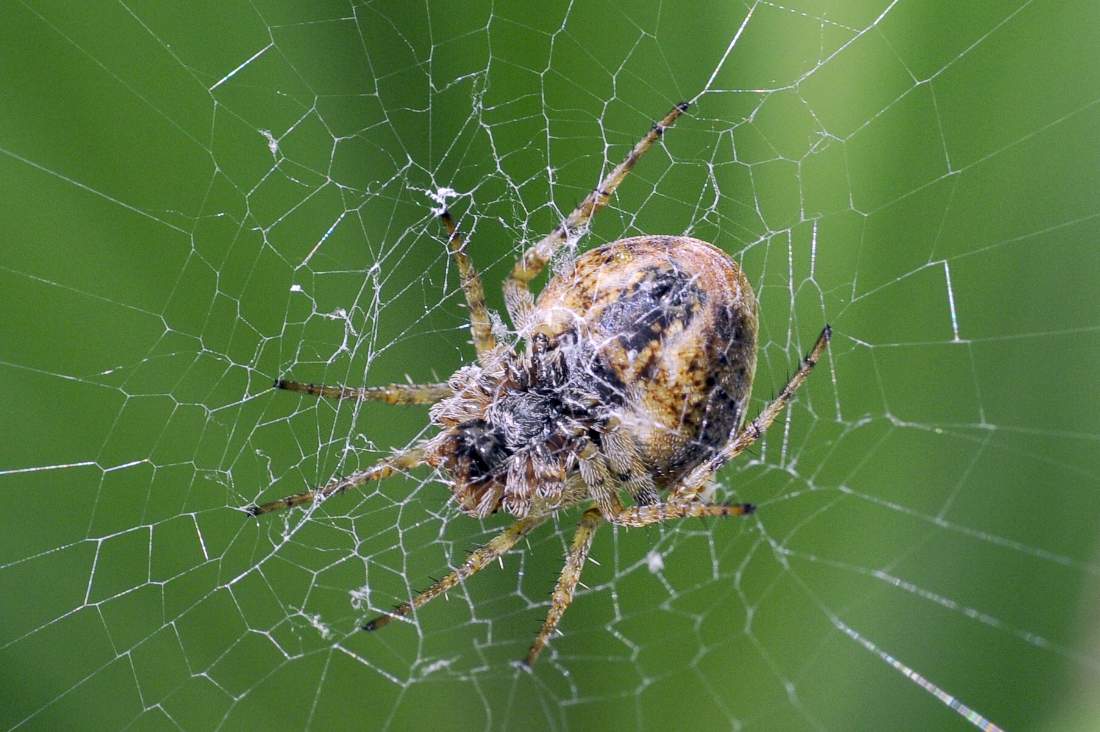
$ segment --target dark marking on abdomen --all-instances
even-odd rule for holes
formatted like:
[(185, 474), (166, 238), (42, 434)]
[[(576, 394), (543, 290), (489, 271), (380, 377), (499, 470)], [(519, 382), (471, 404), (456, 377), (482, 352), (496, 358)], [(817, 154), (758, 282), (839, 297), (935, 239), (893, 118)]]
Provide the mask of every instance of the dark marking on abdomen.
[(676, 269), (651, 266), (644, 269), (642, 278), (633, 284), (615, 300), (606, 305), (599, 317), (599, 330), (603, 335), (616, 337), (622, 348), (629, 352), (641, 352), (652, 343), (660, 341), (674, 323), (679, 323), (686, 331), (705, 301), (705, 295), (694, 283), (689, 275)]

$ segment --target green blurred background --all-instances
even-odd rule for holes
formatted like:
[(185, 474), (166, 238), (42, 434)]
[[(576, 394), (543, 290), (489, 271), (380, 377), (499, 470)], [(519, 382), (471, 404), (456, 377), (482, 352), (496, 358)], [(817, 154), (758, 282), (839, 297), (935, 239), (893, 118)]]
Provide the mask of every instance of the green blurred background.
[[(0, 449), (0, 726), (42, 729), (440, 728), (969, 729), (968, 722), (870, 648), (874, 647), (1007, 729), (1100, 729), (1097, 522), (1100, 512), (1100, 434), (1095, 365), (1100, 355), (1100, 45), (1096, 3), (800, 0), (780, 4), (711, 2), (171, 2), (11, 2), (0, 8), (1, 381), (6, 412)], [(471, 356), (460, 296), (426, 192), (446, 186), (498, 311), (499, 282), (519, 250), (552, 227), (674, 102), (698, 103), (631, 176), (581, 247), (639, 233), (687, 233), (716, 243), (741, 261), (762, 300), (762, 346), (754, 406), (777, 391), (827, 319), (837, 333), (828, 357), (756, 453), (721, 473), (721, 494), (761, 504), (752, 520), (599, 533), (579, 596), (533, 674), (513, 668), (539, 626), (576, 516), (568, 514), (461, 589), (378, 635), (355, 632), (363, 618), (406, 598), (508, 522), (461, 518), (426, 471), (395, 479), (312, 510), (250, 521), (233, 508), (311, 487), (408, 443), (425, 427), (426, 409), (325, 403), (269, 390), (274, 377), (355, 384), (443, 378)]]

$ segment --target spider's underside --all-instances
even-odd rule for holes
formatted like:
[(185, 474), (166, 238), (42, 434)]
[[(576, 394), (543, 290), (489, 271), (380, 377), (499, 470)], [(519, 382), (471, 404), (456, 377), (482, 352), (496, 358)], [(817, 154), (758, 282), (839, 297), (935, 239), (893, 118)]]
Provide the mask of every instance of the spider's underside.
[[(423, 463), (442, 470), (462, 511), (480, 518), (504, 509), (518, 520), (425, 591), (363, 626), (371, 631), (411, 612), (483, 568), (556, 512), (585, 501), (595, 504), (584, 512), (553, 595), (549, 613), (524, 662), (533, 665), (570, 603), (596, 529), (602, 521), (629, 526), (643, 526), (679, 517), (734, 516), (753, 512), (752, 504), (710, 504), (700, 498), (715, 471), (759, 438), (801, 385), (825, 349), (831, 334), (827, 325), (791, 380), (759, 416), (740, 431), (755, 369), (757, 303), (749, 283), (733, 260), (711, 244), (685, 237), (647, 236), (617, 241), (578, 257), (570, 272), (552, 278), (536, 301), (527, 287), (567, 238), (581, 235), (637, 161), (687, 107), (681, 103), (653, 128), (558, 228), (523, 254), (504, 284), (506, 307), (525, 348), (518, 352), (494, 339), (479, 277), (465, 252), (463, 239), (448, 211), (441, 212), (469, 308), (478, 361), (458, 370), (447, 383), (358, 388), (317, 386), (281, 380), (276, 387), (335, 398), (374, 399), (396, 404), (433, 404), (429, 415), (439, 433), (364, 470), (338, 479), (316, 489), (245, 509), (252, 515), (308, 504)], [(622, 504), (621, 493), (630, 495), (633, 505)]]

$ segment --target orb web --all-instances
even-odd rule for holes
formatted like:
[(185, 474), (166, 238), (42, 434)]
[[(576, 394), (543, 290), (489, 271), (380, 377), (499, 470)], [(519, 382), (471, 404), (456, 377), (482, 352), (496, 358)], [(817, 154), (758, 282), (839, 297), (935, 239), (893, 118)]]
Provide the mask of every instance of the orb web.
[[(1086, 3), (944, 4), (817, 1), (683, 7), (659, 2), (397, 6), (359, 2), (287, 9), (267, 2), (181, 10), (137, 1), (73, 10), (28, 1), (11, 6), (4, 29), (0, 152), (6, 216), (1, 364), (8, 411), (0, 471), (5, 503), (0, 589), (6, 612), (0, 643), (7, 673), (0, 723), (7, 727), (175, 725), (189, 730), (248, 726), (400, 728), (445, 717), (466, 728), (580, 728), (596, 719), (640, 727), (850, 728), (1086, 725), (1100, 664), (1095, 648), (1097, 420), (1090, 355), (1100, 344), (1096, 273), (1098, 87), (1080, 26), (1097, 15)], [(310, 508), (251, 520), (236, 509), (358, 470), (427, 433), (425, 408), (316, 400), (270, 389), (275, 378), (353, 385), (440, 381), (473, 357), (459, 283), (435, 212), (445, 201), (456, 215), (495, 311), (504, 312), (498, 285), (523, 249), (555, 226), (658, 117), (684, 99), (693, 106), (629, 176), (609, 207), (555, 265), (594, 245), (642, 233), (686, 234), (715, 243), (741, 262), (761, 300), (761, 352), (751, 411), (772, 398), (827, 320), (836, 334), (826, 359), (757, 449), (720, 473), (716, 497), (757, 503), (758, 513), (743, 522), (684, 521), (643, 530), (601, 529), (561, 632), (531, 673), (515, 667), (541, 622), (579, 511), (562, 513), (499, 562), (406, 621), (369, 635), (361, 621), (407, 599), (508, 524), (460, 516), (437, 476), (419, 469)]]

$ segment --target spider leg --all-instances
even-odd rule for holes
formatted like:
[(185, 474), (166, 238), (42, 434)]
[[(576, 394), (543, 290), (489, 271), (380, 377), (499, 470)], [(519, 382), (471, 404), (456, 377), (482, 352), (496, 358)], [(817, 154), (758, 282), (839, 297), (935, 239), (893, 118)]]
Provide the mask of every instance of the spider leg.
[(425, 462), (425, 450), (418, 445), (406, 451), (397, 453), (386, 458), (367, 469), (334, 479), (322, 487), (306, 491), (262, 504), (254, 504), (244, 507), (244, 511), (252, 516), (256, 516), (311, 503), (329, 498), (352, 488), (357, 488), (368, 482), (387, 478), (397, 471), (414, 467)]
[(393, 611), (379, 616), (366, 623), (361, 629), (368, 631), (374, 631), (386, 625), (395, 618), (405, 617), (428, 602), (451, 589), (482, 569), (493, 560), (507, 552), (521, 539), (546, 520), (546, 515), (520, 519), (511, 526), (493, 538), (486, 544), (470, 553), (463, 564), (456, 568), (408, 602), (398, 605)]
[(591, 497), (594, 501), (602, 516), (609, 520), (623, 509), (618, 496), (618, 486), (613, 480), (606, 456), (589, 440), (582, 437), (577, 455), (579, 471)]
[(340, 385), (326, 386), (280, 379), (273, 384), (275, 388), (339, 400), (348, 399), (363, 401), (378, 401), (395, 405), (431, 404), (451, 395), (453, 391), (444, 383), (422, 384), (394, 384), (372, 387), (351, 387)]
[(603, 455), (592, 448), (579, 456), (579, 465), (590, 494), (598, 506), (594, 509), (611, 524), (633, 527), (642, 527), (678, 518), (703, 517), (743, 516), (754, 512), (755, 506), (749, 503), (729, 504), (708, 504), (698, 500), (679, 502), (657, 502), (624, 507), (619, 498), (616, 485), (612, 480)]
[(584, 512), (573, 539), (559, 578), (552, 595), (552, 602), (545, 621), (530, 648), (524, 662), (529, 667), (533, 665), (557, 627), (566, 610), (573, 600), (575, 589), (578, 583), (596, 531), (602, 520), (602, 516), (598, 508), (591, 508)]
[(608, 519), (611, 523), (632, 527), (642, 527), (678, 518), (731, 517), (751, 515), (756, 509), (752, 503), (710, 504), (698, 501), (687, 503), (673, 503), (667, 502), (640, 506), (622, 507)]
[(522, 328), (534, 303), (533, 297), (528, 288), (528, 283), (540, 273), (560, 246), (571, 237), (579, 236), (588, 225), (592, 217), (607, 205), (618, 186), (639, 160), (661, 136), (667, 128), (671, 127), (688, 107), (688, 102), (682, 102), (674, 107), (663, 119), (655, 124), (635, 145), (631, 151), (569, 215), (566, 220), (536, 244), (529, 248), (515, 264), (511, 273), (504, 283), (504, 293), (510, 316), (517, 327)]
[(831, 327), (826, 325), (809, 353), (803, 360), (799, 368), (774, 400), (768, 404), (756, 418), (742, 429), (721, 451), (692, 470), (673, 491), (669, 498), (670, 502), (676, 503), (694, 500), (703, 489), (716, 471), (756, 442), (767, 430), (807, 378), (825, 350), (831, 337)]
[[(628, 526), (644, 526), (674, 518), (710, 515), (741, 515), (753, 512), (753, 507), (748, 504), (732, 506), (710, 506), (697, 501), (690, 503), (664, 503), (655, 501), (626, 508), (622, 504), (618, 492), (620, 488), (629, 487), (630, 483), (625, 483), (614, 476), (609, 465), (611, 458), (598, 449), (593, 442), (582, 442), (582, 446), (578, 452), (578, 467), (589, 493), (602, 517), (611, 523)], [(645, 496), (651, 500), (655, 496)]]
[(445, 209), (439, 214), (448, 234), (448, 246), (449, 254), (458, 267), (461, 286), (464, 292), (470, 315), (470, 328), (474, 344), (479, 357), (484, 356), (496, 346), (486, 305), (484, 291), (480, 278), (465, 250), (465, 242), (449, 210)]
[(659, 502), (659, 495), (653, 479), (641, 459), (634, 440), (623, 432), (619, 418), (611, 418), (602, 436), (602, 451), (614, 478), (631, 496), (636, 504), (647, 505)]
[(627, 526), (640, 527), (676, 518), (712, 516), (736, 516), (751, 514), (756, 508), (750, 504), (712, 505), (697, 501), (680, 503), (656, 502), (625, 507), (621, 503), (618, 493), (621, 483), (617, 483), (608, 467), (608, 458), (590, 442), (578, 452), (578, 464), (583, 479), (600, 515), (610, 523)]

